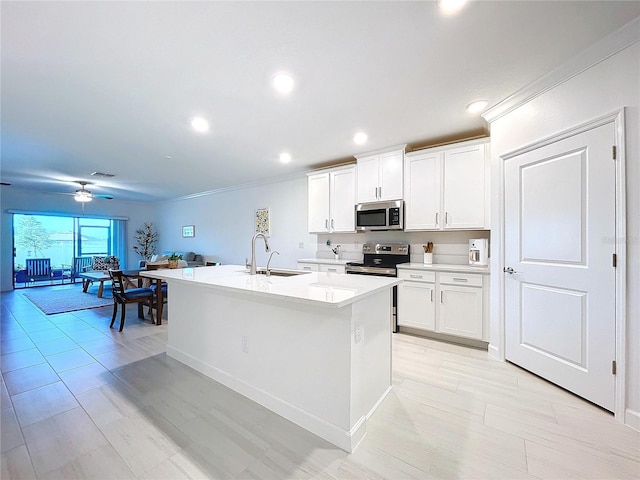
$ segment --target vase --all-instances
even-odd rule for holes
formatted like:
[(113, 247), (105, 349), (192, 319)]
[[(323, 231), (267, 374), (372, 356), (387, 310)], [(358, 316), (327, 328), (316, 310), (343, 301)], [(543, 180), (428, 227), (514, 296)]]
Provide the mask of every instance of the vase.
[(423, 263), (426, 264), (432, 264), (433, 262), (433, 253), (424, 253)]
[(170, 269), (174, 269), (178, 268), (178, 260), (168, 260), (168, 266)]
[(338, 254), (334, 254), (335, 260), (339, 260), (340, 259), (340, 255)]

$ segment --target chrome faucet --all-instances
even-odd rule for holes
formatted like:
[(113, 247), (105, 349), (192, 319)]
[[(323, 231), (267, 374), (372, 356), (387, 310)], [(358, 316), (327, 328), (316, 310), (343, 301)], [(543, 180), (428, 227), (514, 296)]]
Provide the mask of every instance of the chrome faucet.
[(252, 253), (251, 262), (250, 266), (246, 261), (246, 267), (250, 268), (250, 275), (256, 275), (257, 273), (256, 265), (255, 246), (257, 237), (262, 237), (265, 243), (265, 252), (269, 252), (270, 249), (267, 238), (263, 233), (259, 232), (253, 236), (252, 241)]
[(270, 272), (269, 265), (272, 258), (274, 254), (280, 255), (278, 251), (273, 251), (270, 255), (267, 263), (266, 270), (266, 275), (269, 276), (270, 276)]

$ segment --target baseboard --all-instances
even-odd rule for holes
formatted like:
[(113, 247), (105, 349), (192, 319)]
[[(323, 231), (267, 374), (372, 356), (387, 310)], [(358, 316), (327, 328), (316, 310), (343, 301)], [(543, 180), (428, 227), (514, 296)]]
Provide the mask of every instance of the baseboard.
[(498, 347), (495, 346), (489, 343), (488, 348), (488, 354), (490, 358), (497, 360), (503, 360), (503, 358), (499, 351)]
[(628, 426), (640, 432), (640, 412), (630, 409), (626, 409), (624, 423)]
[(217, 368), (207, 364), (167, 344), (167, 355), (187, 365), (201, 373), (241, 394), (272, 411), (333, 444), (350, 454), (366, 434), (366, 423), (368, 418), (391, 390), (390, 386), (367, 415), (362, 417), (350, 430), (345, 430), (295, 406), (263, 390), (257, 388)]

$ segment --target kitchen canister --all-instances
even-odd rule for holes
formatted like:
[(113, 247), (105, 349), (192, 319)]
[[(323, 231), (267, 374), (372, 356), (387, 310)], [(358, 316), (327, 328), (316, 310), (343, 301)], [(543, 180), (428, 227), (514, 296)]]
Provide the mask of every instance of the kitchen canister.
[(426, 264), (432, 264), (433, 262), (433, 253), (429, 252), (430, 253), (424, 253), (423, 263)]

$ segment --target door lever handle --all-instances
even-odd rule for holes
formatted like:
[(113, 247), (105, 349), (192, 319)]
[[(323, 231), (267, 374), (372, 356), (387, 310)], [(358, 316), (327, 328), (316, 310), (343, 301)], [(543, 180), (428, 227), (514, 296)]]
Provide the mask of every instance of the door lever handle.
[(504, 272), (509, 274), (513, 274), (518, 273), (511, 267), (505, 267), (503, 270)]

